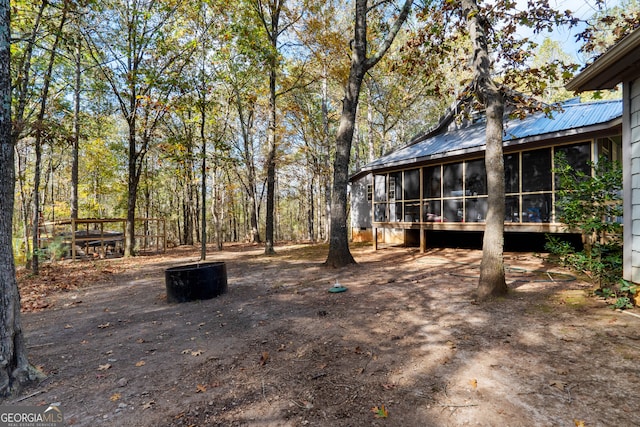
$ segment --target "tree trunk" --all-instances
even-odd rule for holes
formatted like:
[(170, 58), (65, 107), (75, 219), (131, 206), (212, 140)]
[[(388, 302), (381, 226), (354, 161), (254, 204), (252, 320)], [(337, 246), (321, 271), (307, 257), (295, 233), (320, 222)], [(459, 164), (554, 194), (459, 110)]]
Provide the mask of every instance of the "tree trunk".
[(29, 365), (25, 343), (21, 325), (19, 292), (16, 279), (12, 242), (12, 228), (15, 186), (14, 141), (11, 134), (11, 85), (10, 62), (10, 0), (0, 0), (0, 166), (0, 242), (0, 396), (5, 396), (19, 389), (21, 385), (36, 378), (37, 372)]
[(348, 245), (347, 212), (347, 190), (350, 154), (355, 125), (358, 102), (360, 90), (364, 76), (383, 56), (391, 45), (401, 26), (407, 18), (413, 0), (407, 0), (382, 45), (374, 56), (367, 58), (367, 0), (357, 0), (355, 8), (355, 34), (350, 72), (345, 92), (341, 117), (336, 139), (336, 153), (334, 162), (333, 189), (331, 197), (331, 221), (329, 243), (329, 252), (325, 265), (332, 267), (340, 267), (355, 263)]
[(486, 129), (486, 140), (485, 163), (487, 176), (488, 198), (488, 209), (483, 242), (483, 256), (481, 264), (479, 284), (477, 290), (477, 300), (482, 301), (497, 296), (506, 294), (508, 290), (506, 285), (503, 259), (505, 196), (503, 151), (502, 146), (504, 104), (503, 97), (491, 76), (491, 61), (487, 44), (486, 35), (489, 25), (488, 21), (479, 14), (479, 10), (475, 0), (463, 0), (462, 6), (466, 15), (470, 35), (473, 46), (473, 66), (475, 74), (475, 92), (485, 106), (487, 122)]
[[(267, 159), (267, 190), (265, 236), (265, 254), (270, 255), (275, 254), (274, 243), (275, 219), (275, 186), (277, 141), (276, 128), (277, 113), (276, 106), (276, 65), (275, 58), (271, 60), (269, 82), (270, 88), (269, 109), (270, 109), (269, 132), (269, 149)], [(272, 48), (275, 50), (277, 47), (274, 39)]]
[(363, 65), (357, 66), (352, 62), (351, 72), (343, 100), (343, 108), (336, 140), (336, 150), (334, 163), (333, 186), (331, 197), (331, 219), (329, 252), (325, 265), (332, 267), (340, 267), (350, 264), (354, 264), (355, 260), (350, 252), (348, 241), (347, 220), (347, 190), (349, 161), (358, 101), (358, 96), (364, 73)]
[(81, 80), (81, 48), (80, 50), (81, 37), (78, 35), (76, 42), (75, 53), (75, 74), (74, 97), (73, 137), (72, 157), (71, 176), (71, 219), (78, 219), (78, 195), (79, 173), (79, 151), (80, 129), (80, 102)]
[(35, 136), (35, 156), (33, 198), (33, 219), (32, 230), (33, 248), (32, 271), (35, 275), (39, 274), (39, 241), (40, 235), (39, 231), (40, 221), (40, 188), (41, 165), (43, 138), (42, 133), (44, 125), (44, 119), (46, 112), (46, 107), (54, 62), (57, 54), (57, 49), (67, 17), (68, 2), (64, 1), (61, 20), (55, 36), (54, 42), (51, 48), (48, 66), (44, 79), (44, 83), (41, 93), (39, 114), (38, 112)]

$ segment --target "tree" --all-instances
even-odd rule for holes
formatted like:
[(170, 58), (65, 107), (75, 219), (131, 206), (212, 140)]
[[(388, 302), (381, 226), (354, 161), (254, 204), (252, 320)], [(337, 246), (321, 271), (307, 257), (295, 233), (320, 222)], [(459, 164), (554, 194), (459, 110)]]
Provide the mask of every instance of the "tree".
[(127, 124), (128, 134), (127, 202), (125, 256), (133, 256), (135, 251), (135, 226), (137, 195), (146, 156), (156, 130), (167, 111), (167, 103), (176, 83), (175, 78), (180, 72), (193, 50), (193, 46), (185, 46), (173, 30), (178, 21), (179, 5), (149, 0), (141, 0), (122, 2), (114, 0), (104, 2), (95, 10), (92, 21), (104, 25), (87, 29), (87, 38), (93, 59), (111, 88), (121, 113)]
[(0, 7), (0, 396), (5, 396), (15, 391), (23, 384), (36, 378), (38, 372), (29, 365), (24, 337), (21, 324), (20, 309), (20, 298), (17, 284), (12, 247), (12, 232), (15, 183), (14, 152), (14, 139), (11, 134), (11, 84), (10, 61), (11, 56), (10, 7), (10, 0), (0, 0)]
[(490, 30), (487, 18), (481, 14), (475, 0), (462, 0), (463, 13), (466, 17), (473, 48), (472, 67), (475, 72), (473, 90), (485, 107), (487, 121), (486, 132), (485, 166), (487, 175), (488, 203), (488, 208), (483, 241), (483, 255), (480, 271), (480, 278), (476, 297), (480, 300), (484, 300), (490, 297), (507, 293), (503, 257), (505, 197), (504, 168), (502, 145), (504, 104), (503, 95), (492, 78), (492, 71), (486, 32)]
[(67, 18), (69, 0), (64, 0), (59, 25), (54, 35), (54, 39), (49, 54), (49, 58), (40, 95), (36, 126), (35, 127), (35, 160), (34, 173), (32, 230), (33, 246), (32, 270), (34, 274), (39, 274), (39, 241), (40, 237), (39, 233), (41, 213), (40, 208), (40, 183), (41, 167), (42, 147), (44, 138), (43, 133), (45, 125), (44, 121), (45, 117), (54, 64), (57, 54), (57, 50)]
[(378, 49), (368, 49), (367, 14), (371, 12), (367, 0), (356, 0), (354, 15), (354, 38), (352, 46), (350, 71), (344, 92), (342, 112), (336, 138), (336, 153), (334, 163), (333, 188), (331, 199), (331, 224), (329, 250), (325, 265), (333, 267), (339, 267), (355, 263), (348, 246), (347, 214), (347, 188), (349, 169), (349, 163), (360, 91), (365, 74), (378, 63), (388, 50), (404, 22), (409, 14), (413, 1), (406, 0), (395, 21), (384, 38)]
[(507, 292), (504, 271), (503, 249), (504, 231), (504, 169), (502, 148), (503, 123), (505, 112), (505, 105), (509, 105), (509, 114), (522, 117), (533, 111), (551, 111), (552, 107), (535, 100), (543, 95), (549, 83), (568, 79), (576, 68), (575, 64), (566, 64), (559, 60), (540, 68), (531, 67), (532, 54), (537, 50), (537, 44), (527, 37), (523, 37), (522, 27), (532, 28), (534, 34), (544, 31), (552, 31), (555, 26), (562, 24), (572, 25), (576, 22), (570, 11), (559, 12), (550, 7), (546, 0), (531, 0), (525, 9), (519, 10), (516, 2), (480, 3), (475, 0), (443, 1), (436, 0), (425, 3), (426, 7), (419, 15), (424, 23), (413, 44), (418, 50), (425, 49), (441, 60), (450, 55), (452, 42), (462, 35), (468, 35), (471, 42), (468, 67), (474, 75), (463, 96), (475, 95), (486, 115), (486, 146), (485, 159), (488, 193), (488, 209), (483, 242), (483, 256), (476, 298), (481, 301)]

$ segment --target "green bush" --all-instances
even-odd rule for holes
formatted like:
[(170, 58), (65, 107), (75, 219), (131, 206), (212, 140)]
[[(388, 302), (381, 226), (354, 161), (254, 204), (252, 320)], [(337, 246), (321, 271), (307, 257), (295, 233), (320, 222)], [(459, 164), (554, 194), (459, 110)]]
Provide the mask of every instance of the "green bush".
[(563, 265), (586, 274), (594, 284), (599, 285), (596, 294), (606, 299), (614, 298), (613, 308), (631, 308), (635, 302), (635, 287), (622, 279), (622, 225), (617, 221), (622, 215), (622, 167), (601, 157), (597, 163), (589, 163), (593, 174), (589, 175), (572, 167), (561, 153), (555, 156), (555, 166), (554, 171), (558, 180), (556, 211), (560, 221), (567, 225), (569, 229), (579, 231), (583, 237), (584, 248), (578, 251), (567, 242), (557, 237), (547, 236), (545, 248)]

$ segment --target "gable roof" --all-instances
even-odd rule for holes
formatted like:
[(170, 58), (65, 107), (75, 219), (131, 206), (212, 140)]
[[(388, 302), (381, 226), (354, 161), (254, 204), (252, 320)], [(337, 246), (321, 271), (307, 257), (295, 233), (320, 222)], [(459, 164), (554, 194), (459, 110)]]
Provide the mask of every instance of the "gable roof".
[[(542, 112), (530, 115), (523, 119), (505, 119), (504, 128), (503, 145), (508, 146), (578, 134), (599, 130), (615, 125), (622, 119), (622, 100), (583, 103), (568, 102), (561, 105), (561, 110), (552, 112), (552, 117), (548, 117)], [(415, 138), (419, 142), (404, 146), (367, 164), (351, 178), (352, 180), (368, 172), (448, 157), (485, 151), (485, 131), (486, 123), (481, 122), (459, 129), (440, 133), (422, 140)]]

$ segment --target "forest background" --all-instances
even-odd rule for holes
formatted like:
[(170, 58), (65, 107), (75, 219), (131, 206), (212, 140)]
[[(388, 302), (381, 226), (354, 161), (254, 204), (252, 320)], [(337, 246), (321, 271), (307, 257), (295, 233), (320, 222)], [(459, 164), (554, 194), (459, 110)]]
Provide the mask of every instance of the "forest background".
[[(274, 240), (328, 240), (335, 137), (349, 71), (353, 20), (351, 1), (330, 0), (325, 2), (240, 0), (157, 1), (149, 0), (51, 0), (39, 2), (19, 0), (12, 2), (12, 118), (16, 155), (16, 199), (13, 225), (14, 249), (18, 263), (31, 262), (38, 222), (70, 218), (166, 218), (168, 241), (173, 245), (246, 241), (259, 243), (264, 240), (267, 215), (273, 215)], [(471, 75), (466, 66), (470, 41), (461, 35), (446, 57), (429, 58), (427, 51), (411, 48), (426, 22), (412, 15), (381, 62), (365, 76), (355, 128), (350, 167), (351, 172), (429, 128), (460, 95)], [(577, 62), (559, 42), (539, 35), (531, 65)], [(368, 16), (371, 41), (382, 39), (389, 31), (387, 20), (399, 11), (391, 2)], [(628, 0), (610, 7), (598, 1), (583, 15), (594, 22), (601, 16), (614, 16), (639, 9), (636, 0)], [(615, 21), (605, 27), (591, 26), (602, 33), (591, 39), (590, 55), (601, 53), (615, 38)], [(552, 102), (573, 96), (562, 89), (566, 73), (546, 86), (543, 101)], [(269, 176), (273, 177), (273, 211), (267, 208)]]

